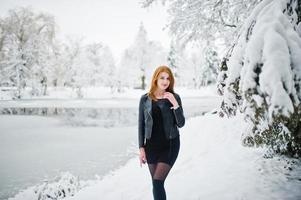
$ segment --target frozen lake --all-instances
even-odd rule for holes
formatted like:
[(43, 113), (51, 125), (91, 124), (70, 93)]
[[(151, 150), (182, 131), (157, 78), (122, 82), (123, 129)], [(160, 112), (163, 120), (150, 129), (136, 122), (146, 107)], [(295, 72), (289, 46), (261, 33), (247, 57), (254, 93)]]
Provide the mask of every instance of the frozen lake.
[[(124, 164), (131, 157), (136, 156), (137, 150), (137, 122), (138, 100), (134, 99), (64, 100), (46, 100), (1, 101), (0, 106), (2, 110), (8, 109), (17, 111), (22, 113), (22, 108), (25, 115), (0, 115), (0, 158), (1, 162), (0, 171), (0, 199), (5, 199), (14, 195), (20, 190), (33, 185), (40, 184), (45, 179), (49, 180), (63, 172), (69, 172), (83, 180), (95, 179), (95, 175), (102, 176)], [(182, 99), (183, 106), (185, 115), (187, 118), (200, 115), (213, 109), (219, 105), (220, 98), (215, 96), (205, 96), (203, 97), (189, 97)], [(49, 114), (42, 116), (38, 114), (39, 109), (49, 110), (57, 107), (60, 111), (55, 115)], [(32, 114), (28, 114), (27, 110), (31, 108)]]

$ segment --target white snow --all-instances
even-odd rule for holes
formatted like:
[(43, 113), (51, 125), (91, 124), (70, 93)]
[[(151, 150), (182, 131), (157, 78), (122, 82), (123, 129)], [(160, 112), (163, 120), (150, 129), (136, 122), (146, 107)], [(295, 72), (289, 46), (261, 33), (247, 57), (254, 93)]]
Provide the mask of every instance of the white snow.
[[(290, 21), (289, 16), (282, 12), (286, 7), (287, 0), (265, 0), (258, 5), (247, 20), (241, 32), (241, 36), (237, 44), (229, 61), (229, 77), (226, 81), (226, 88), (232, 88), (231, 84), (240, 76), (239, 90), (244, 97), (249, 91), (254, 89), (262, 96), (264, 96), (269, 108), (269, 119), (274, 114), (282, 113), (287, 116), (294, 112), (293, 102), (299, 103), (298, 94), (295, 89), (295, 85), (300, 73), (301, 59), (300, 55), (301, 51), (301, 40)], [(230, 101), (235, 102), (231, 94), (231, 91), (225, 90), (225, 98), (228, 98)], [(258, 76), (255, 72), (256, 68), (259, 74), (259, 81), (257, 84), (254, 77)], [(248, 102), (242, 102), (244, 106), (251, 107)], [(249, 40), (246, 40), (247, 33), (248, 35)], [(294, 78), (295, 74), (298, 77)], [(245, 99), (243, 101), (249, 101)], [(291, 96), (293, 96), (293, 101)]]
[[(126, 108), (133, 108), (137, 107), (138, 101), (140, 96), (149, 90), (143, 90), (125, 89), (122, 93), (114, 92), (112, 93), (108, 87), (91, 87), (89, 88), (84, 88), (83, 90), (85, 98), (80, 99), (74, 98), (71, 88), (49, 88), (49, 95), (40, 97), (28, 97), (23, 99), (17, 100), (10, 100), (10, 98), (5, 98), (5, 92), (1, 91), (0, 87), (0, 101), (0, 107), (28, 107), (41, 107), (56, 108), (54, 107), (63, 108)], [(203, 87), (199, 89), (190, 89), (178, 87), (175, 91), (176, 93), (180, 94), (183, 99), (185, 98), (191, 101), (196, 101), (192, 99), (198, 99), (201, 97), (215, 97), (220, 98), (216, 92), (216, 85), (208, 85), (210, 86)]]
[[(66, 90), (61, 90), (61, 98), (57, 98), (52, 92), (48, 97), (28, 99), (0, 101), (0, 108), (20, 111), (26, 108), (26, 113), (18, 115), (0, 115), (0, 159), (2, 163), (0, 169), (0, 197), (11, 197), (21, 190), (33, 191), (37, 187), (39, 191), (50, 191), (41, 189), (45, 186), (39, 184), (46, 179), (50, 184), (57, 172), (70, 172), (75, 176), (79, 176), (85, 185), (87, 179), (93, 179), (96, 173), (101, 177), (125, 162), (136, 153), (136, 147), (133, 143), (137, 141), (136, 120), (137, 107), (140, 95), (147, 91), (137, 90), (128, 90), (118, 95), (109, 93), (110, 89), (92, 88), (86, 90), (94, 94), (94, 98), (75, 99), (69, 98)], [(216, 96), (215, 85), (197, 90), (177, 88), (176, 92), (181, 95), (186, 117), (189, 118), (211, 110), (220, 104), (220, 97)], [(31, 116), (41, 114), (41, 109), (47, 109), (48, 115), (38, 116)], [(58, 188), (58, 183), (47, 185), (49, 189)], [(53, 114), (54, 108), (58, 108), (58, 114)], [(112, 145), (116, 147), (111, 150)]]
[[(94, 179), (96, 175), (103, 176), (111, 170), (124, 163), (133, 156), (133, 151), (129, 151), (135, 147), (136, 135), (132, 134), (137, 130), (132, 126), (116, 126), (108, 128), (102, 126), (72, 125), (75, 123), (73, 119), (70, 122), (63, 118), (58, 116), (41, 116), (7, 115), (0, 115), (0, 199), (11, 197), (27, 187), (39, 185), (46, 180), (52, 182), (53, 178), (62, 172), (69, 172), (83, 181), (90, 179)], [(117, 116), (113, 116), (108, 119), (112, 120), (116, 123), (120, 120)], [(79, 122), (87, 124), (88, 117), (87, 116)], [(94, 119), (97, 123), (101, 123), (102, 119)]]
[[(148, 90), (132, 89), (123, 88), (122, 92), (111, 91), (110, 87), (86, 87), (88, 88), (82, 87), (84, 98), (82, 99), (100, 99), (123, 98), (132, 98), (136, 99), (140, 94), (148, 92)], [(22, 98), (27, 100), (32, 99), (77, 99), (75, 92), (71, 88), (65, 87), (48, 87), (48, 95), (36, 97), (28, 94)], [(183, 87), (176, 87), (175, 92), (180, 94), (184, 97), (192, 97), (213, 96), (217, 96), (216, 90), (216, 86), (214, 84), (195, 89)], [(15, 88), (4, 87), (0, 87), (0, 100), (11, 100), (10, 90)], [(30, 93), (31, 88), (27, 88), (27, 93)], [(4, 101), (0, 101), (1, 104)]]
[[(215, 114), (208, 113), (204, 116), (189, 119), (184, 127), (180, 129), (181, 139), (181, 145), (178, 159), (168, 176), (165, 183), (168, 199), (175, 200), (194, 200), (203, 199), (214, 200), (227, 199), (231, 200), (240, 199), (249, 200), (258, 199), (263, 200), (278, 199), (295, 200), (301, 198), (301, 194), (300, 190), (301, 186), (301, 172), (300, 161), (296, 160), (290, 160), (289, 162), (282, 158), (277, 156), (267, 159), (263, 158), (264, 149), (243, 147), (240, 140), (242, 131), (245, 125), (242, 114), (229, 119), (219, 117)], [(66, 200), (100, 200), (98, 199), (107, 200), (152, 200), (152, 194), (151, 178), (146, 165), (140, 168), (137, 154), (134, 158), (130, 159), (125, 165), (108, 174), (100, 180), (96, 181), (95, 184), (85, 187), (77, 193), (74, 197), (66, 198)], [(32, 188), (19, 193), (19, 194), (9, 200), (33, 200), (34, 196)], [(299, 165), (294, 165), (292, 161)]]

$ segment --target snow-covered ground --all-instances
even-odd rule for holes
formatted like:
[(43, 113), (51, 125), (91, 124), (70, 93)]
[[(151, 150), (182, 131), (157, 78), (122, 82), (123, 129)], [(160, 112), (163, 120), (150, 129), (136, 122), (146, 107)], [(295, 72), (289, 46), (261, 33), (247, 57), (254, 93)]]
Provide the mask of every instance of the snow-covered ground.
[[(139, 99), (140, 95), (147, 91), (137, 90), (131, 90), (119, 95), (110, 94), (108, 89), (104, 89), (105, 96), (99, 96), (102, 92), (94, 89), (94, 93), (98, 95), (97, 97), (90, 95), (89, 98), (79, 99), (67, 98), (66, 93), (62, 93), (62, 98), (56, 98), (54, 94), (48, 97), (18, 100), (4, 100), (0, 101), (0, 108), (20, 110), (28, 109), (25, 116), (20, 112), (18, 116), (4, 115), (0, 115), (0, 157), (2, 164), (0, 168), (0, 199), (14, 195), (20, 190), (34, 185), (38, 185), (45, 180), (51, 181), (61, 172), (69, 172), (75, 176), (79, 176), (80, 180), (95, 179), (95, 174), (102, 178), (105, 174), (123, 164), (136, 153), (133, 149), (137, 145), (133, 144), (137, 139), (137, 115)], [(188, 90), (176, 91), (181, 95), (183, 105), (185, 108), (185, 114), (187, 118), (199, 115), (212, 109), (218, 106), (221, 98), (216, 95), (211, 85), (210, 87), (199, 90)], [(32, 115), (41, 115), (39, 111), (44, 109), (53, 110), (53, 108), (60, 108), (58, 114), (52, 115), (49, 111), (46, 115), (40, 116), (29, 116)], [(112, 150), (111, 146), (115, 146)]]
[[(165, 183), (168, 199), (173, 200), (197, 200), (201, 199), (214, 200), (228, 199), (231, 200), (284, 200), (296, 200), (301, 199), (301, 170), (300, 161), (293, 159), (286, 159), (282, 157), (264, 158), (264, 150), (260, 149), (243, 147), (240, 141), (241, 131), (245, 125), (241, 115), (229, 119), (221, 118), (215, 114), (208, 113), (204, 116), (197, 117), (189, 119), (186, 124), (181, 130), (181, 146), (179, 156)], [(94, 184), (83, 188), (74, 197), (66, 198), (69, 200), (117, 200), (152, 200), (151, 185), (151, 179), (146, 164), (140, 169), (138, 158), (138, 154), (123, 166), (108, 174)], [(33, 200), (35, 196), (31, 188), (20, 193), (10, 200)]]
[[(241, 115), (229, 119), (220, 117), (210, 112), (203, 116), (194, 117), (193, 111), (209, 111), (215, 108), (220, 100), (216, 95), (213, 86), (197, 91), (177, 89), (183, 100), (184, 112), (192, 118), (187, 118), (186, 125), (180, 130), (181, 138), (181, 146), (179, 156), (165, 183), (168, 199), (173, 200), (193, 200), (206, 199), (211, 200), (218, 199), (241, 200), (256, 199), (263, 200), (276, 199), (294, 200), (301, 199), (301, 161), (276, 156), (268, 159), (263, 157), (264, 149), (243, 147), (240, 142), (241, 132), (246, 124), (244, 123)], [(1, 147), (2, 157), (8, 160), (15, 155), (15, 163), (9, 166), (9, 162), (2, 165), (3, 173), (9, 176), (9, 171), (19, 166), (16, 175), (26, 168), (26, 163), (32, 166), (33, 161), (40, 167), (31, 169), (37, 173), (33, 179), (42, 179), (41, 175), (42, 161), (36, 158), (48, 158), (48, 167), (56, 172), (63, 169), (58, 163), (64, 163), (64, 159), (72, 158), (70, 163), (65, 166), (66, 170), (78, 176), (81, 168), (83, 174), (87, 173), (94, 174), (99, 172), (99, 156), (113, 161), (114, 167), (108, 165), (109, 170), (95, 180), (85, 182), (81, 181), (81, 187), (74, 197), (66, 198), (70, 200), (100, 200), (114, 200), (118, 199), (131, 200), (152, 200), (151, 187), (151, 179), (146, 165), (140, 168), (138, 158), (138, 152), (136, 135), (137, 129), (136, 125), (127, 129), (115, 127), (108, 129), (97, 127), (85, 127), (77, 126), (69, 127), (59, 118), (32, 116), (8, 116), (2, 115), (0, 120), (1, 130), (11, 133), (5, 136), (2, 131)], [(23, 100), (28, 102), (28, 107), (45, 107), (97, 108), (101, 107), (106, 109), (130, 107), (137, 110), (137, 103), (140, 95), (147, 91), (135, 90), (130, 90), (118, 97), (114, 97), (108, 93), (106, 97), (91, 97), (81, 100), (77, 100), (65, 98), (57, 99), (53, 96), (42, 99)], [(34, 192), (37, 187), (33, 186), (21, 191), (9, 200), (37, 200), (38, 196)], [(114, 140), (115, 136), (108, 140), (103, 140), (99, 133), (112, 136), (117, 134), (118, 130), (127, 131), (129, 134), (119, 141)], [(0, 107), (27, 107), (22, 101), (0, 101)], [(125, 152), (108, 158), (108, 148), (111, 144)], [(101, 145), (97, 151), (97, 142), (107, 145)], [(52, 173), (49, 173), (46, 179), (51, 180)], [(25, 188), (32, 185), (28, 183), (21, 188)], [(123, 142), (128, 143), (124, 146), (118, 146)], [(61, 152), (66, 155), (54, 156)], [(121, 160), (120, 155), (129, 160)], [(91, 135), (88, 141), (85, 134)], [(25, 144), (37, 144), (30, 147)], [(28, 169), (28, 177), (32, 176)], [(22, 174), (19, 174), (20, 178), (24, 178)], [(39, 139), (40, 135), (45, 139)], [(97, 100), (101, 103), (96, 105)], [(65, 101), (69, 103), (60, 104)], [(86, 166), (75, 166), (77, 164)], [(54, 152), (49, 154), (49, 150)], [(38, 147), (39, 151), (34, 150)], [(82, 151), (81, 153), (73, 150)], [(86, 171), (92, 168), (90, 172)]]

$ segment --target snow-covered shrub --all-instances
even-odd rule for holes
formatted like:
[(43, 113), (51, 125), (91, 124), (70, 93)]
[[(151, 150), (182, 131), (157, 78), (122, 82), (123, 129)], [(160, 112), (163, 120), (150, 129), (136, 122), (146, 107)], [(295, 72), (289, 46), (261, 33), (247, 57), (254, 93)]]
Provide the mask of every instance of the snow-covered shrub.
[(240, 35), (228, 58), (225, 58), (218, 79), (219, 83), (218, 90), (224, 97), (221, 107), (225, 114), (234, 116), (237, 109), (244, 113), (245, 119), (250, 123), (250, 127), (243, 132), (243, 143), (252, 146), (268, 145), (274, 152), (288, 154), (292, 156), (301, 157), (301, 134), (300, 130), (301, 110), (300, 102), (301, 98), (301, 39), (296, 30), (300, 25), (300, 4), (300, 0), (263, 0), (253, 11), (241, 30)]
[(66, 197), (74, 196), (77, 191), (79, 191), (80, 187), (79, 179), (70, 173), (69, 172), (65, 172), (56, 178), (54, 182), (50, 183), (48, 181), (43, 183), (43, 184), (36, 187), (34, 191), (37, 196), (37, 200), (54, 200), (52, 199), (58, 200), (62, 199)]

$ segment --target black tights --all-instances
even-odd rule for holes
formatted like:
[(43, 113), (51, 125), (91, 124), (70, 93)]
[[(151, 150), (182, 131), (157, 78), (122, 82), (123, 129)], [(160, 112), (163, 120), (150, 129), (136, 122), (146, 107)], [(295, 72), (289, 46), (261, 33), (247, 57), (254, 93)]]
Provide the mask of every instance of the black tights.
[(164, 187), (164, 182), (171, 168), (172, 167), (168, 164), (161, 162), (159, 162), (155, 164), (148, 164), (149, 170), (151, 174), (152, 178), (153, 188), (153, 192), (154, 200), (166, 200), (166, 195)]

